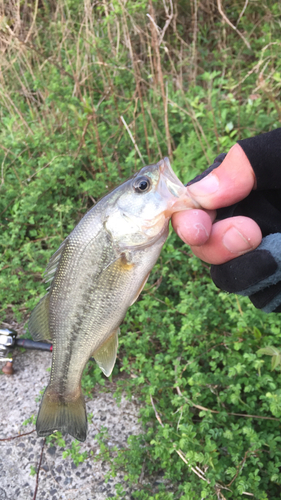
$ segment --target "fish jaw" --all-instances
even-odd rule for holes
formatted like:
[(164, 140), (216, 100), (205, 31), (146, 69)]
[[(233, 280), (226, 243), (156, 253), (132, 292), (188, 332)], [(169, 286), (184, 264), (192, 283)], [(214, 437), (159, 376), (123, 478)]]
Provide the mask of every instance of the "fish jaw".
[(176, 212), (191, 209), (197, 209), (201, 206), (189, 195), (188, 190), (181, 182), (173, 171), (171, 167), (169, 159), (166, 157), (159, 163), (160, 177), (158, 190), (162, 197), (166, 199), (167, 207), (165, 211), (165, 216), (169, 218)]

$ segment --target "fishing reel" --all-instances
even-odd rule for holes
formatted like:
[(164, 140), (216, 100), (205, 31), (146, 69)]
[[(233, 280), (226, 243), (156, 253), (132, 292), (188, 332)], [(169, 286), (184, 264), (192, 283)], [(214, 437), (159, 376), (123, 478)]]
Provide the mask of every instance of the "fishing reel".
[(17, 332), (11, 329), (5, 328), (0, 328), (0, 361), (12, 361), (10, 360), (12, 359), (7, 357), (14, 347), (16, 343)]
[(11, 375), (14, 373), (13, 364), (13, 358), (8, 356), (11, 352), (15, 346), (16, 342), (17, 332), (11, 329), (5, 328), (0, 328), (0, 361), (6, 361), (6, 363), (2, 369), (2, 372), (7, 375)]
[(33, 340), (22, 338), (17, 338), (17, 332), (14, 330), (6, 328), (0, 328), (0, 361), (6, 361), (6, 365), (2, 368), (2, 372), (7, 375), (11, 375), (14, 373), (13, 366), (13, 359), (11, 354), (16, 347), (22, 347), (28, 349), (38, 350), (52, 352), (52, 344), (43, 342), (34, 342)]

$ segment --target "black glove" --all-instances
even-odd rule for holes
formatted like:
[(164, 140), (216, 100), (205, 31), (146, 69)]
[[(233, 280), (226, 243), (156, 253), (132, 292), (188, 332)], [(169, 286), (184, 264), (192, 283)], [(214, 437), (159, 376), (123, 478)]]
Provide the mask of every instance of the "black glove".
[[(263, 238), (258, 248), (223, 264), (211, 266), (211, 275), (215, 284), (223, 290), (241, 295), (248, 296), (256, 307), (266, 312), (281, 312), (281, 128), (269, 133), (239, 142), (249, 159), (257, 177), (257, 190), (253, 191), (243, 200), (231, 206), (217, 210), (217, 220), (243, 215), (251, 218), (257, 222), (261, 229)], [(226, 155), (221, 153), (207, 170), (192, 180), (189, 184), (199, 181), (214, 169), (218, 167)]]

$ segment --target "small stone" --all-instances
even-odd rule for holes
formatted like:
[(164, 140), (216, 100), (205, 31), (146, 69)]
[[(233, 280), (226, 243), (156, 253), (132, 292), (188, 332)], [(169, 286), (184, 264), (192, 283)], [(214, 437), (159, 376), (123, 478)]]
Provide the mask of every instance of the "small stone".
[(8, 361), (2, 368), (2, 372), (6, 375), (13, 375), (14, 373), (13, 362)]
[(52, 447), (48, 448), (47, 453), (51, 455), (51, 456), (55, 455), (56, 450), (56, 446), (50, 446)]

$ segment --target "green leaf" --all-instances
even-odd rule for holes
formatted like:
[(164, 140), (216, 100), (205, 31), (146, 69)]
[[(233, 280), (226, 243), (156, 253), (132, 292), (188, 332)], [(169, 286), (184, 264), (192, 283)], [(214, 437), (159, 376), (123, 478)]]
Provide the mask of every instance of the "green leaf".
[(271, 361), (271, 365), (273, 371), (275, 369), (280, 365), (281, 361), (281, 353), (278, 354), (273, 356)]
[(278, 356), (280, 353), (279, 349), (275, 348), (277, 347), (267, 346), (269, 347), (262, 348), (257, 351), (257, 354), (262, 355), (260, 354), (264, 354), (272, 356)]

